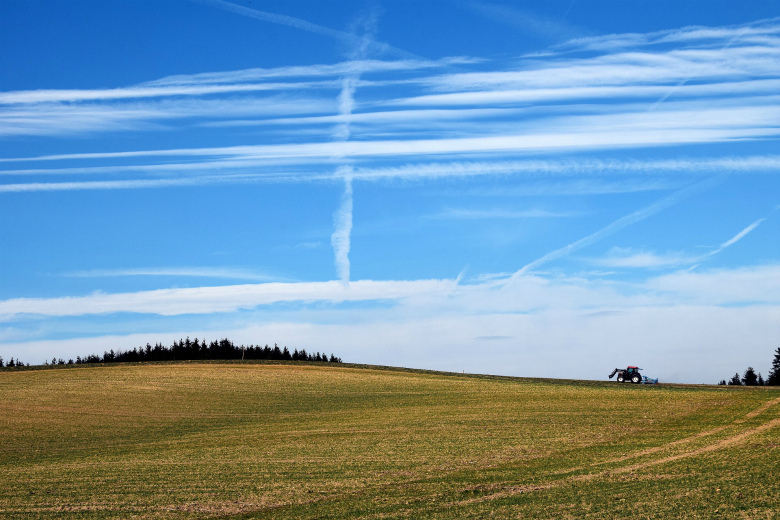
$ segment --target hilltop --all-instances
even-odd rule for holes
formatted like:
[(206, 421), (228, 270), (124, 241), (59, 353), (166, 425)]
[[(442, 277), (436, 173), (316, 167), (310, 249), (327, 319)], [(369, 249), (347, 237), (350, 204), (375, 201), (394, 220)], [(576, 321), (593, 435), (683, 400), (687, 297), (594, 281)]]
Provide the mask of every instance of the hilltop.
[(773, 517), (780, 484), (772, 475), (780, 455), (780, 389), (681, 385), (622, 385), (615, 383), (480, 376), (325, 363), (281, 362), (178, 362), (65, 367), (0, 371), (0, 411), (5, 436), (0, 446), (0, 513), (6, 518), (342, 518), (389, 518), (576, 517), (635, 516), (692, 517)]

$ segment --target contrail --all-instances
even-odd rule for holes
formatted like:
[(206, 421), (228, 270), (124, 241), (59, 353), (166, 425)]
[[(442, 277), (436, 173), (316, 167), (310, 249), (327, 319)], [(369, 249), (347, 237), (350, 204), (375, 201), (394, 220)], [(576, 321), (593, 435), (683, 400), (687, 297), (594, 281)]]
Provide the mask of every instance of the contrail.
[(339, 96), (339, 116), (346, 116), (346, 120), (336, 126), (334, 133), (334, 138), (339, 141), (345, 141), (349, 139), (351, 133), (350, 128), (349, 116), (351, 115), (354, 108), (354, 95), (359, 79), (359, 74), (344, 77), (342, 83), (342, 89)]
[[(688, 82), (693, 77), (693, 73), (691, 73), (680, 81), (680, 82), (671, 88), (648, 109), (648, 112), (652, 112), (663, 103), (676, 91)], [(719, 51), (724, 51), (733, 45), (738, 40), (742, 37), (745, 32), (746, 27), (742, 27)]]
[[(330, 241), (334, 250), (334, 260), (339, 278), (345, 287), (349, 287), (350, 273), (350, 266), (349, 255), (351, 238), (353, 203), (352, 178), (353, 168), (347, 164), (337, 170), (336, 175), (345, 178), (345, 189), (341, 200), (341, 204), (334, 216), (335, 229)], [(352, 113), (355, 105), (354, 96), (362, 70), (358, 69), (344, 76), (342, 80), (342, 89), (339, 96), (339, 115), (345, 118), (343, 122), (338, 124), (334, 132), (334, 140), (339, 141), (347, 141), (351, 134), (349, 117)], [(376, 32), (377, 16), (377, 10), (373, 9), (368, 15), (357, 20), (353, 27), (355, 31), (360, 30), (363, 36), (352, 41), (355, 43), (349, 53), (349, 58), (353, 60), (364, 60), (371, 51), (371, 43)]]
[(678, 191), (646, 207), (619, 219), (592, 234), (561, 248), (551, 252), (524, 266), (510, 277), (508, 284), (523, 276), (526, 272), (548, 262), (561, 258), (590, 245), (631, 225), (655, 214), (695, 194), (719, 184), (726, 176), (717, 176), (698, 183)]
[(191, 1), (221, 9), (259, 20), (287, 26), (328, 37), (343, 42), (351, 47), (364, 46), (380, 54), (389, 54), (407, 58), (419, 59), (420, 56), (407, 52), (384, 43), (376, 41), (367, 36), (358, 36), (354, 34), (325, 27), (294, 17), (261, 11), (241, 6), (222, 0), (191, 0)]
[(751, 224), (741, 231), (736, 235), (729, 240), (721, 244), (719, 248), (709, 253), (708, 256), (712, 256), (720, 252), (734, 244), (743, 238), (748, 234), (753, 231), (756, 227), (766, 220), (766, 218), (761, 218)]
[(353, 201), (352, 180), (351, 176), (349, 175), (350, 167), (342, 167), (339, 172), (344, 175), (345, 183), (345, 189), (342, 196), (340, 207), (334, 214), (334, 224), (335, 230), (331, 237), (331, 243), (334, 250), (335, 263), (338, 275), (343, 285), (348, 286), (350, 277), (350, 264), (349, 257), (352, 222)]
[(700, 257), (696, 261), (697, 263), (689, 268), (688, 272), (695, 270), (701, 262), (713, 256), (718, 254), (727, 248), (731, 246), (743, 238), (751, 232), (767, 219), (766, 217), (758, 220), (749, 225), (738, 233), (735, 236), (723, 243), (716, 249)]

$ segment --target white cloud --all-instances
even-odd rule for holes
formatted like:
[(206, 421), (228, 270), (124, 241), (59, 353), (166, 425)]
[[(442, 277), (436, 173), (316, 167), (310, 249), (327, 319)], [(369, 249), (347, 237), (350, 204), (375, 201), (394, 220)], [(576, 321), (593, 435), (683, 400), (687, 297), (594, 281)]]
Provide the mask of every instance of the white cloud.
[[(722, 116), (736, 116), (731, 126), (722, 121), (714, 128), (706, 128), (697, 120), (684, 119), (685, 113), (677, 114), (678, 118), (672, 121), (659, 121), (646, 127), (647, 121), (626, 119), (616, 121), (613, 127), (607, 118), (600, 120), (596, 128), (586, 125), (565, 131), (448, 139), (323, 142), (313, 143), (157, 150), (52, 155), (27, 158), (4, 158), (0, 162), (6, 162), (157, 157), (233, 156), (248, 159), (307, 158), (327, 158), (442, 155), (474, 153), (513, 153), (539, 151), (604, 149), (718, 142), (774, 137), (780, 135), (780, 129), (766, 124), (780, 111), (777, 107), (747, 111), (717, 111)], [(707, 114), (708, 118), (717, 119), (717, 114)]]
[[(491, 86), (487, 89), (421, 95), (412, 97), (395, 99), (386, 103), (393, 105), (432, 106), (484, 105), (574, 101), (607, 99), (612, 100), (624, 98), (650, 98), (665, 95), (669, 92), (671, 87), (667, 85), (621, 85), (599, 86), (574, 86), (565, 84), (559, 87), (508, 89)], [(780, 85), (780, 81), (773, 79), (759, 79), (755, 80), (698, 84), (675, 87), (675, 98), (681, 98), (773, 94), (777, 92)]]
[(776, 77), (780, 58), (777, 54), (777, 47), (773, 46), (736, 47), (716, 49), (674, 50), (664, 53), (646, 53), (636, 52), (602, 55), (592, 58), (580, 58), (568, 60), (545, 60), (542, 64), (531, 62), (525, 68), (484, 72), (468, 72), (431, 77), (428, 81), (431, 88), (440, 91), (536, 89), (550, 89), (567, 87), (628, 86), (644, 86), (656, 84), (673, 85), (684, 79), (695, 79), (701, 81), (717, 82)]
[(224, 176), (209, 176), (155, 179), (140, 179), (105, 181), (83, 181), (67, 182), (0, 184), (0, 193), (38, 192), (45, 191), (70, 191), (93, 190), (142, 189), (147, 189), (169, 187), (196, 186), (210, 184), (245, 183), (258, 180), (258, 176), (237, 175), (239, 176), (222, 175)]
[(630, 214), (626, 215), (593, 233), (567, 245), (546, 254), (536, 260), (525, 265), (512, 276), (512, 282), (523, 276), (529, 271), (547, 263), (556, 260), (595, 243), (635, 223), (645, 219), (678, 203), (695, 194), (712, 187), (723, 179), (711, 178), (677, 191), (645, 207)]
[(561, 49), (574, 49), (579, 50), (588, 49), (602, 51), (675, 42), (698, 42), (702, 44), (707, 44), (740, 41), (748, 43), (778, 43), (776, 36), (780, 35), (780, 17), (757, 21), (747, 24), (718, 27), (690, 26), (678, 29), (667, 30), (645, 33), (632, 33), (614, 34), (574, 39), (558, 46)]
[(620, 248), (616, 247), (611, 249), (606, 257), (591, 260), (594, 264), (605, 267), (614, 268), (647, 268), (651, 269), (687, 266), (692, 264), (698, 261), (699, 257), (687, 255), (681, 252), (676, 252), (660, 255), (654, 252), (648, 251), (639, 251), (629, 248)]
[[(706, 174), (775, 174), (780, 168), (780, 156), (762, 156), (652, 160), (620, 160), (581, 158), (558, 160), (514, 160), (411, 163), (393, 167), (353, 168), (348, 175), (355, 181), (366, 182), (460, 178), (479, 176), (521, 176), (538, 182), (510, 190), (502, 189), (500, 195), (619, 193), (677, 188), (684, 180), (678, 175), (699, 176)], [(154, 174), (157, 178), (137, 178), (118, 180), (13, 183), (0, 185), (0, 192), (136, 189), (228, 183), (299, 182), (343, 182), (344, 173), (326, 174), (314, 170), (300, 158), (294, 158), (297, 168), (293, 170), (283, 157), (277, 160), (257, 159), (236, 159), (232, 158), (190, 162), (143, 165), (16, 169), (0, 171), (0, 176), (137, 174)], [(550, 183), (551, 178), (572, 178), (564, 182)], [(613, 175), (634, 176), (615, 180)], [(674, 178), (657, 176), (677, 173)], [(609, 181), (602, 177), (613, 176)]]
[(458, 284), (456, 280), (375, 281), (369, 280), (351, 281), (348, 287), (338, 281), (321, 282), (273, 283), (173, 289), (110, 294), (98, 293), (86, 296), (51, 298), (17, 298), (0, 301), (0, 315), (8, 322), (25, 315), (56, 316), (80, 316), (94, 314), (127, 313), (155, 314), (165, 316), (232, 312), (278, 302), (355, 302), (398, 301), (397, 310), (392, 313), (383, 308), (381, 312), (400, 317), (449, 314), (464, 315), (497, 312), (537, 312), (545, 309), (578, 311), (619, 310), (648, 306), (672, 306), (677, 302), (700, 305), (725, 305), (780, 304), (780, 265), (766, 265), (727, 270), (704, 271), (700, 273), (681, 272), (650, 278), (646, 281), (633, 283), (571, 277), (546, 277), (528, 274), (519, 278), (483, 277), (474, 283)]
[[(298, 299), (339, 298), (354, 290), (370, 297), (404, 297), (392, 307), (297, 312), (285, 319), (254, 317), (243, 325), (203, 329), (202, 318), (195, 317), (190, 328), (179, 325), (153, 333), (61, 340), (7, 341), (0, 345), (0, 355), (7, 359), (12, 355), (33, 362), (133, 347), (156, 341), (168, 343), (185, 336), (214, 339), (226, 336), (239, 343), (287, 345), (292, 348), (332, 352), (350, 362), (367, 363), (509, 375), (603, 379), (614, 366), (635, 364), (644, 368), (647, 374), (667, 382), (714, 383), (741, 367), (769, 365), (780, 322), (780, 265), (771, 265), (654, 277), (635, 285), (576, 278), (524, 277), (519, 284), (502, 289), (502, 278), (454, 287), (453, 281), (385, 282), (352, 282), (348, 290), (336, 281), (323, 284), (284, 284), (273, 290)], [(217, 300), (217, 294), (243, 301), (255, 302), (262, 286), (246, 286), (178, 290), (175, 297), (183, 300), (200, 299), (201, 291), (211, 291), (207, 299)], [(39, 303), (39, 310), (48, 305), (54, 307), (111, 312), (112, 295), (96, 295), (79, 299), (55, 299)], [(146, 312), (163, 311), (175, 293), (146, 292), (135, 295), (118, 295), (127, 305), (146, 306)], [(687, 369), (696, 363), (697, 371)]]
[(164, 289), (131, 293), (104, 294), (98, 293), (88, 296), (52, 298), (17, 298), (0, 301), (0, 317), (7, 320), (19, 315), (28, 314), (48, 316), (80, 316), (92, 314), (131, 313), (143, 313), (167, 316), (190, 314), (206, 314), (220, 312), (230, 312), (278, 302), (328, 301), (332, 302), (353, 301), (388, 300), (416, 297), (429, 293), (451, 292), (454, 282), (445, 280), (395, 281), (380, 281), (362, 280), (345, 285), (337, 281), (329, 282), (273, 283), (175, 289)]
[(650, 269), (690, 266), (692, 271), (700, 263), (730, 247), (746, 236), (767, 219), (762, 217), (745, 228), (732, 238), (724, 242), (717, 248), (703, 255), (691, 255), (678, 252), (662, 255), (647, 251), (636, 251), (630, 248), (622, 248), (616, 247), (611, 249), (606, 257), (590, 260), (597, 265), (613, 268), (652, 268)]
[(191, 121), (214, 118), (243, 117), (261, 117), (300, 114), (318, 114), (332, 110), (334, 102), (309, 97), (277, 95), (262, 98), (179, 100), (168, 100), (157, 102), (143, 102), (104, 104), (82, 103), (77, 104), (63, 103), (44, 103), (25, 106), (0, 107), (0, 136), (27, 135), (41, 136), (71, 134), (75, 132), (93, 133), (122, 130), (148, 130), (160, 125), (187, 124)]
[(431, 60), (415, 59), (387, 61), (388, 60), (360, 59), (350, 60), (333, 64), (320, 64), (300, 66), (286, 66), (268, 69), (258, 68), (245, 69), (225, 72), (216, 72), (170, 76), (141, 84), (140, 87), (153, 87), (173, 85), (192, 85), (225, 84), (252, 82), (276, 78), (317, 78), (326, 77), (337, 78), (358, 73), (391, 72), (411, 71), (444, 67), (452, 65), (464, 65), (478, 61), (470, 58), (445, 58), (438, 60)]
[(195, 277), (228, 279), (247, 280), (263, 282), (274, 281), (282, 281), (277, 277), (246, 269), (236, 268), (190, 267), (163, 267), (161, 268), (136, 268), (114, 269), (97, 269), (65, 273), (64, 276), (82, 278), (123, 277), (149, 276)]
[(768, 266), (748, 267), (728, 270), (724, 269), (699, 272), (678, 272), (651, 279), (644, 285), (646, 289), (672, 295), (679, 304), (690, 302), (706, 305), (718, 305), (768, 303), (777, 304), (780, 293), (780, 271), (777, 266), (769, 265)]

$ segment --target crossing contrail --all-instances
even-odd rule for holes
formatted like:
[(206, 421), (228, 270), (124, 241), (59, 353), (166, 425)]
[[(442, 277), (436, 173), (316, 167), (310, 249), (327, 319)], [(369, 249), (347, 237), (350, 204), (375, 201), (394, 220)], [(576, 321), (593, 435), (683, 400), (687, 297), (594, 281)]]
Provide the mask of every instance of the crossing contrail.
[(528, 263), (512, 275), (509, 280), (509, 284), (521, 277), (528, 271), (548, 262), (567, 256), (571, 253), (593, 244), (635, 223), (645, 219), (693, 195), (719, 184), (726, 177), (722, 176), (716, 176), (683, 189), (679, 190), (664, 198), (659, 200), (652, 204), (628, 215), (624, 216), (592, 234), (563, 247), (553, 251), (532, 262)]
[(360, 45), (365, 46), (375, 53), (399, 56), (397, 57), (420, 59), (420, 56), (414, 54), (381, 42), (376, 41), (367, 36), (359, 36), (349, 32), (333, 29), (312, 23), (295, 17), (257, 10), (241, 6), (222, 0), (190, 0), (195, 2), (263, 21), (291, 27), (337, 40), (353, 48)]

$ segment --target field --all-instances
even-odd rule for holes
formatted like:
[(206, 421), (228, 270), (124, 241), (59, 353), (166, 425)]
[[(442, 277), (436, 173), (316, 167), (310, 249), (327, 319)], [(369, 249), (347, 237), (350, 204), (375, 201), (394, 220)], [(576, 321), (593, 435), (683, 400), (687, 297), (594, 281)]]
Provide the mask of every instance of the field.
[(602, 382), (500, 378), (321, 364), (225, 363), (159, 364), (67, 367), (31, 370), (0, 370), (0, 518), (107, 518), (366, 518), (665, 518), (780, 518), (780, 389), (673, 385), (643, 386)]

